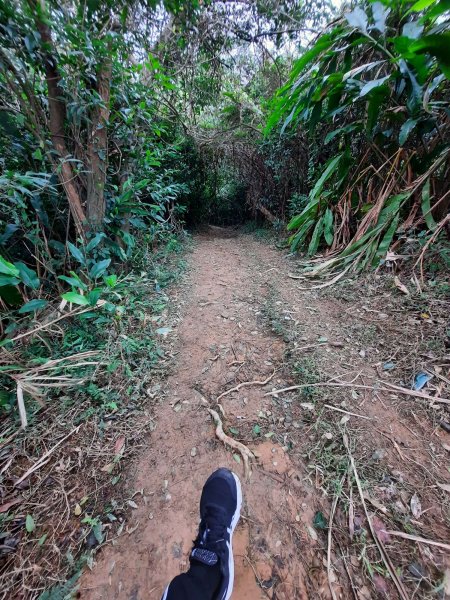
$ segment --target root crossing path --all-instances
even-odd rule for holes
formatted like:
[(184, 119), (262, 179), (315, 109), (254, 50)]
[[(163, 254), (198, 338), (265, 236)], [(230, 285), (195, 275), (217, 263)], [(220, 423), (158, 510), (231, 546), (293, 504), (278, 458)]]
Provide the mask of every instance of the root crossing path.
[[(308, 489), (302, 484), (298, 464), (293, 467), (283, 446), (273, 440), (270, 422), (272, 399), (264, 394), (284, 382), (277, 371), (268, 385), (244, 386), (222, 398), (224, 429), (232, 436), (248, 445), (257, 455), (249, 481), (245, 481), (242, 458), (216, 438), (214, 425), (204, 400), (217, 409), (215, 400), (221, 393), (246, 381), (263, 381), (282, 364), (285, 344), (265, 326), (260, 301), (268, 295), (267, 283), (277, 251), (247, 236), (225, 238), (202, 236), (196, 239), (195, 248), (189, 259), (189, 282), (183, 317), (177, 329), (179, 356), (175, 370), (166, 383), (163, 397), (155, 409), (156, 428), (146, 441), (147, 448), (137, 463), (131, 488), (144, 491), (133, 499), (139, 507), (134, 510), (127, 528), (128, 532), (103, 549), (92, 572), (82, 579), (81, 597), (92, 599), (159, 599), (168, 581), (187, 568), (190, 549), (198, 526), (198, 504), (203, 483), (211, 472), (222, 465), (234, 470), (241, 477), (244, 497), (242, 518), (234, 536), (235, 574), (234, 600), (268, 598), (276, 588), (278, 598), (308, 598), (304, 568), (305, 544), (315, 544), (308, 533), (314, 511)], [(253, 425), (262, 421), (268, 426)]]

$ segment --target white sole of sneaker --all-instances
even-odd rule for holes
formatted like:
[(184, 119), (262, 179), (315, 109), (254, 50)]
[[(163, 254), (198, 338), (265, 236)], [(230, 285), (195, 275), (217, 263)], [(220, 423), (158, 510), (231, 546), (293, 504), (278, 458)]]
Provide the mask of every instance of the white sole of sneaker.
[(238, 477), (235, 473), (232, 473), (236, 483), (237, 493), (237, 505), (235, 513), (234, 513), (229, 532), (230, 532), (229, 551), (229, 584), (224, 596), (223, 595), (223, 600), (229, 600), (231, 596), (233, 590), (234, 578), (234, 560), (232, 546), (232, 539), (233, 533), (235, 529), (240, 518), (240, 514), (242, 502), (242, 491), (240, 481)]

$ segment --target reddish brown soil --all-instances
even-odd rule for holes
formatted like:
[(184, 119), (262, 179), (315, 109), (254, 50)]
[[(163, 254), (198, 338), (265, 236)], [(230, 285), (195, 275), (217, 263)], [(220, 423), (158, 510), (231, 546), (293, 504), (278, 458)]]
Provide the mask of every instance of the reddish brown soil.
[[(322, 333), (332, 339), (343, 340), (343, 313), (338, 303), (323, 299), (318, 311), (311, 294), (299, 293), (296, 282), (287, 278), (287, 262), (276, 250), (248, 236), (214, 238), (206, 235), (197, 238), (190, 260), (190, 276), (184, 290), (187, 301), (176, 334), (177, 366), (164, 387), (155, 410), (156, 428), (145, 441), (147, 447), (129, 477), (129, 489), (143, 492), (134, 495), (136, 506), (122, 535), (102, 549), (92, 570), (82, 577), (79, 593), (86, 600), (125, 599), (158, 599), (171, 578), (187, 568), (189, 553), (198, 523), (198, 503), (204, 479), (216, 468), (227, 465), (242, 478), (244, 501), (242, 517), (234, 538), (236, 570), (234, 600), (257, 600), (268, 597), (279, 600), (322, 599), (331, 598), (326, 567), (326, 537), (311, 526), (317, 509), (329, 514), (330, 498), (326, 497), (320, 469), (310, 470), (308, 440), (322, 439), (315, 428), (291, 426), (308, 411), (297, 404), (286, 409), (264, 393), (293, 383), (285, 363), (286, 342), (271, 332), (261, 313), (261, 303), (271, 297), (273, 285), (280, 295), (273, 302), (283, 302), (280, 312), (290, 326), (298, 325), (305, 335), (296, 345), (307, 346)], [(400, 469), (422, 496), (422, 509), (428, 509), (424, 522), (425, 534), (444, 540), (449, 537), (442, 508), (433, 496), (426, 497), (430, 482), (425, 485), (423, 472), (411, 461), (403, 461), (389, 439), (376, 433), (371, 425), (365, 446), (357, 454), (368, 455), (381, 443), (385, 453), (386, 470)], [(436, 471), (422, 436), (412, 434), (388, 399), (367, 398), (361, 393), (355, 406), (349, 400), (347, 408), (377, 419), (377, 429), (402, 442), (400, 450), (428, 470)], [(245, 381), (263, 380), (276, 369), (275, 377), (265, 386), (245, 387), (221, 400), (226, 416), (223, 427), (237, 429), (236, 437), (258, 453), (249, 482), (243, 479), (243, 467), (214, 435), (214, 428), (205, 407), (205, 399), (212, 404), (221, 392)], [(352, 557), (346, 565), (333, 552), (336, 574), (332, 573), (333, 587), (338, 598), (376, 598), (359, 572), (358, 558)], [(356, 348), (345, 357), (350, 371), (357, 369), (370, 376), (371, 368), (363, 364)], [(336, 373), (343, 371), (341, 349), (331, 346), (326, 356), (326, 369), (336, 362)], [(427, 548), (427, 556), (434, 566), (445, 569), (442, 551)], [(339, 537), (347, 536), (345, 517), (337, 515)], [(395, 590), (390, 584), (380, 597), (397, 598)], [(255, 423), (261, 423), (262, 437), (251, 435)], [(366, 427), (367, 422), (353, 419), (347, 426)], [(438, 431), (433, 443), (439, 445), (444, 434)], [(345, 572), (352, 571), (353, 593)], [(340, 391), (336, 398), (349, 397), (349, 390)], [(322, 419), (337, 417), (329, 412)], [(396, 552), (392, 562), (402, 559)], [(276, 431), (276, 437), (263, 436)]]

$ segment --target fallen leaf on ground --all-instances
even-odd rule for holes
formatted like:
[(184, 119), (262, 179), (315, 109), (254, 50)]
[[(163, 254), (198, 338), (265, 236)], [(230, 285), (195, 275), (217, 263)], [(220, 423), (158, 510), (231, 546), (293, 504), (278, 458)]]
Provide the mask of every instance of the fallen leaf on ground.
[(378, 517), (374, 516), (372, 519), (372, 525), (375, 532), (378, 538), (381, 542), (386, 542), (390, 541), (390, 537), (386, 530), (386, 527), (384, 523)]
[(115, 444), (115, 448), (114, 452), (116, 456), (117, 455), (123, 450), (125, 443), (125, 438), (126, 437), (122, 436), (118, 438)]
[(437, 485), (442, 489), (450, 493), (450, 484), (444, 484), (438, 483)]
[(394, 278), (394, 282), (396, 286), (400, 291), (406, 295), (409, 295), (409, 291), (405, 285), (401, 282), (398, 276), (395, 276)]
[(385, 578), (378, 574), (374, 574), (373, 577), (373, 582), (376, 589), (379, 593), (387, 594), (388, 590), (387, 582)]
[(2, 513), (6, 512), (13, 506), (17, 504), (22, 502), (22, 499), (20, 498), (16, 498), (4, 503), (5, 504), (0, 505), (0, 513)]
[(385, 514), (387, 513), (387, 508), (376, 499), (372, 497), (368, 494), (364, 492), (363, 496), (365, 500), (369, 502), (373, 506)]
[(110, 463), (105, 466), (101, 468), (101, 471), (106, 473), (111, 474), (114, 468), (114, 463)]

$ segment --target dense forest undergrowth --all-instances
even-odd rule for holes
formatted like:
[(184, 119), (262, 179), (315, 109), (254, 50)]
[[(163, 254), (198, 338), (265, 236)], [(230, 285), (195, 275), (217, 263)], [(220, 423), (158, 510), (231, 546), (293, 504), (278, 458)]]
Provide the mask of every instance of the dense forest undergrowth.
[[(171, 287), (182, 279), (192, 234), (211, 224), (270, 239), (289, 257), (289, 278), (311, 293), (321, 290), (315, 301), (346, 296), (354, 286), (364, 289), (371, 277), (383, 279), (393, 295), (405, 296), (403, 310), (418, 313), (416, 326), (436, 318), (441, 330), (429, 352), (438, 354), (441, 386), (435, 393), (448, 398), (448, 309), (450, 253), (449, 79), (450, 7), (447, 0), (388, 0), (337, 4), (329, 1), (159, 2), (152, 0), (89, 0), (85, 3), (36, 0), (0, 1), (0, 577), (5, 597), (66, 597), (62, 582), (93, 561), (93, 550), (107, 539), (108, 531), (134, 498), (119, 499), (120, 507), (110, 505), (111, 489), (122, 489), (122, 464), (137, 453), (143, 433), (155, 427), (147, 402), (156, 396), (174, 358), (173, 348), (166, 349)], [(71, 482), (80, 468), (89, 473), (74, 507), (69, 502), (65, 478)], [(419, 393), (430, 377), (418, 368), (402, 382)], [(100, 477), (93, 470), (96, 456), (111, 456)], [(76, 532), (66, 533), (61, 524), (74, 516), (81, 522)], [(68, 443), (79, 456), (62, 452)], [(439, 413), (441, 421), (448, 427), (448, 415)]]

